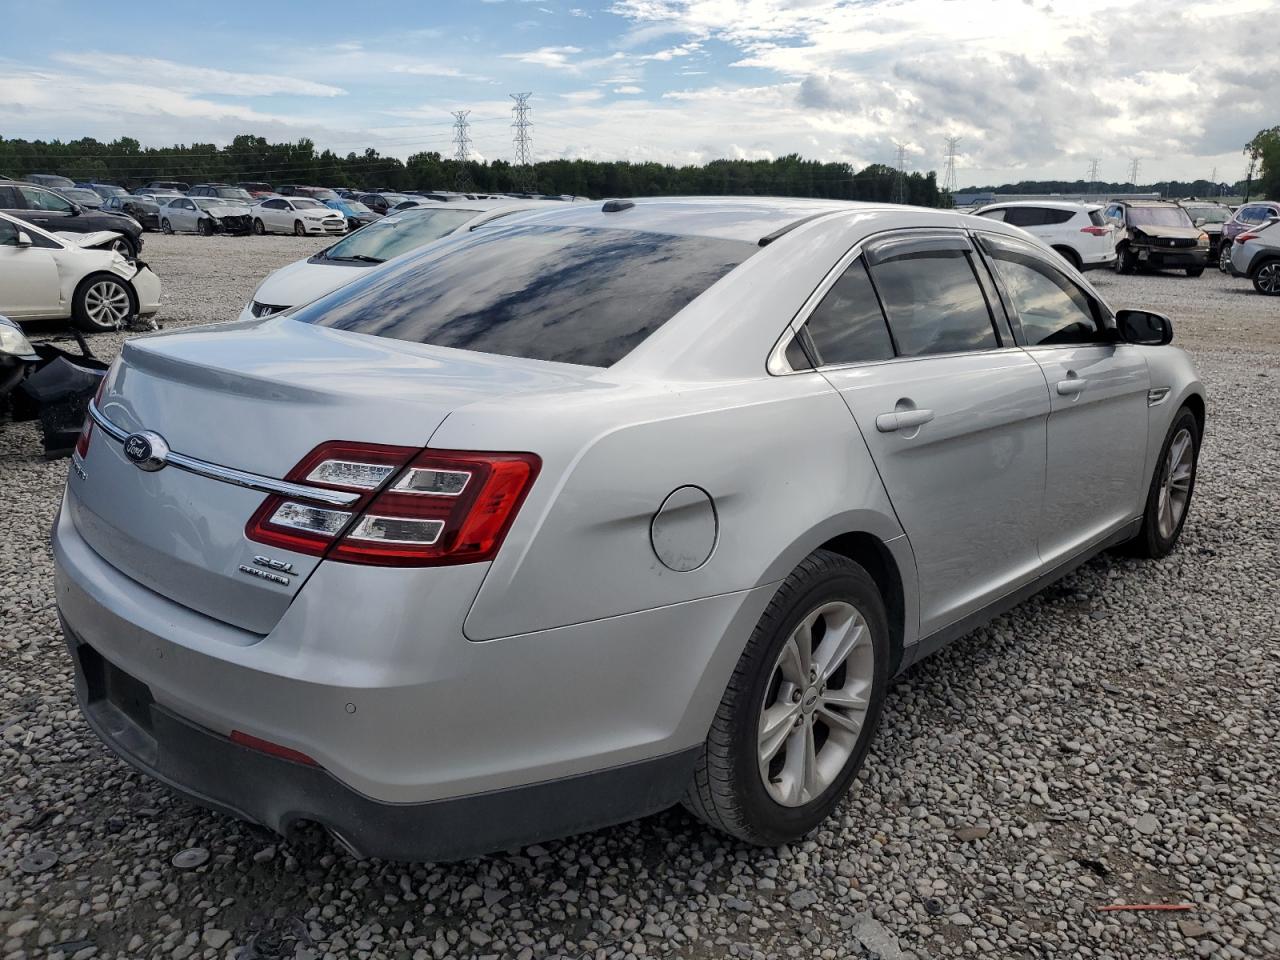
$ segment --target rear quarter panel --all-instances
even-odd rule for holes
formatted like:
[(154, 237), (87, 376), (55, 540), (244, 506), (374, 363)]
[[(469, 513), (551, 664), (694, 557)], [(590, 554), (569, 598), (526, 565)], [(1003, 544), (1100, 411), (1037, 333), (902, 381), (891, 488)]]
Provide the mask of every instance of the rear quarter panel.
[[(451, 415), (431, 438), (433, 447), (536, 451), (544, 466), (464, 624), (471, 640), (486, 640), (588, 621), (742, 590), (782, 579), (810, 551), (836, 534), (859, 529), (887, 541), (902, 535), (865, 445), (840, 397), (818, 374), (708, 384), (603, 386), (530, 398), (520, 404), (480, 403)], [(650, 543), (650, 522), (668, 495), (687, 484), (701, 488), (713, 498), (719, 534), (710, 558), (694, 571), (676, 572), (660, 563)]]

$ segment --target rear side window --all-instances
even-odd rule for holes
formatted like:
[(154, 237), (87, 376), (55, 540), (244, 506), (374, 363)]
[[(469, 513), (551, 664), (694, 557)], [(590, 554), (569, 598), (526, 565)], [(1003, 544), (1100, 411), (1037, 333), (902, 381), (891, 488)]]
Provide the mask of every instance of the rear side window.
[(1011, 207), (1006, 210), (1004, 221), (1015, 226), (1026, 227), (1058, 224), (1067, 222), (1074, 215), (1073, 211), (1048, 208), (1030, 207)]
[(841, 364), (888, 359), (894, 357), (894, 349), (884, 317), (863, 261), (859, 258), (850, 265), (823, 298), (808, 319), (807, 325), (813, 344), (818, 348), (820, 364)]
[(1000, 221), (1005, 221), (1007, 210), (1006, 208), (998, 208), (990, 210), (980, 211), (979, 215), (989, 219)]
[(1106, 220), (1101, 211), (1093, 210), (1087, 213), (1091, 224), (1095, 226), (1106, 226)]
[(961, 249), (934, 249), (908, 253), (876, 263), (871, 269), (899, 355), (914, 356), (991, 349), (999, 346), (986, 300), (974, 271), (969, 252)]
[(607, 367), (621, 359), (690, 302), (758, 249), (755, 244), (725, 239), (606, 229), (514, 225), (463, 234), (390, 265), (290, 314), (294, 320), (361, 333), (452, 348), (549, 361)]

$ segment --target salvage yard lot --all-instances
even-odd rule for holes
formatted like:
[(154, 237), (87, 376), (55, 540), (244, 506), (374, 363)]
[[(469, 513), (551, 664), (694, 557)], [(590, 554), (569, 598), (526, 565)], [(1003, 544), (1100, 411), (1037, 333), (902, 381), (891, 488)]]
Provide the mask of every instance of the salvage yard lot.
[[(1181, 545), (1165, 560), (1142, 564), (1110, 553), (898, 679), (865, 769), (841, 811), (806, 842), (768, 852), (740, 846), (709, 832), (680, 811), (518, 852), (443, 866), (356, 862), (317, 832), (289, 842), (182, 802), (109, 755), (80, 718), (57, 625), (47, 539), (68, 461), (45, 462), (33, 424), (6, 424), (1, 430), (0, 645), (5, 681), (0, 697), (0, 957), (158, 957), (268, 957), (623, 956), (867, 957), (876, 922), (897, 938), (904, 956), (1095, 957), (1124, 958), (1274, 956), (1280, 953), (1280, 737), (1280, 602), (1279, 481), (1280, 306), (1214, 271), (1201, 277), (1089, 275), (1112, 306), (1150, 307), (1174, 318), (1175, 343), (1190, 349), (1209, 392), (1209, 417), (1195, 499)], [(234, 318), (266, 273), (325, 246), (324, 239), (148, 236), (144, 256), (165, 284), (159, 319), (166, 329)], [(1112, 903), (1193, 903), (1189, 913), (1099, 913), (1097, 906)], [(205, 848), (211, 858), (196, 870), (175, 867), (173, 856), (189, 847)], [(90, 338), (102, 358), (114, 356), (124, 335)]]

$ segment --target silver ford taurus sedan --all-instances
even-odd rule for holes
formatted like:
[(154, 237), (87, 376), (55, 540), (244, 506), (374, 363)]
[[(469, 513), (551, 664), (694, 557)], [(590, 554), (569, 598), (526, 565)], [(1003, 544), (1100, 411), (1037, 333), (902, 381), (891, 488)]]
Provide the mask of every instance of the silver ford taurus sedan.
[(683, 802), (709, 824), (752, 843), (775, 844), (810, 832), (840, 801), (868, 750), (891, 677), (1113, 545), (1155, 558), (1175, 547), (1192, 497), (1205, 412), (1204, 389), (1162, 315), (1110, 308), (1057, 254), (1014, 226), (946, 211), (804, 200), (677, 198), (566, 206), (450, 238), (372, 270), (348, 286), (286, 314), (128, 340), (90, 411), (54, 532), (58, 601), (86, 719), (123, 758), (195, 800), (282, 832), (301, 821), (319, 822), (355, 853), (398, 859), (451, 859), (614, 823)]

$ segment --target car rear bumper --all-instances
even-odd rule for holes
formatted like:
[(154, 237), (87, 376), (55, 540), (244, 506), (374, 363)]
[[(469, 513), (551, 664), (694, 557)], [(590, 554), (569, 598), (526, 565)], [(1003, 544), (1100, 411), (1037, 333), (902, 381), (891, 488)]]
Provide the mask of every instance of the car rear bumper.
[(593, 773), (435, 802), (400, 804), (379, 802), (351, 789), (318, 766), (266, 753), (212, 732), (157, 704), (146, 686), (104, 658), (63, 625), (73, 664), (77, 698), (90, 728), (122, 759), (196, 803), (261, 825), (283, 835), (302, 822), (320, 823), (357, 856), (392, 860), (431, 861), (454, 860), (602, 827), (665, 809), (678, 801), (693, 772), (697, 748)]
[[(121, 705), (96, 707), (89, 674), (82, 697), (95, 730), (126, 758), (190, 795), (278, 830), (308, 818), (325, 824), (363, 853), (419, 859), (460, 856), (629, 819), (675, 803), (686, 785), (693, 749), (700, 747), (744, 643), (776, 589), (776, 584), (566, 627), (481, 642), (466, 639), (461, 624), (488, 568), (483, 564), (407, 570), (322, 563), (268, 636), (257, 635), (195, 612), (138, 584), (100, 558), (79, 534), (64, 503), (53, 536), (57, 604), (79, 671), (85, 672), (81, 645), (131, 679), (121, 686), (145, 689), (146, 712), (135, 718)], [(245, 748), (229, 741), (234, 730), (315, 758), (315, 769), (267, 756), (242, 759)], [(414, 846), (389, 846), (397, 833), (407, 831)], [(154, 742), (124, 726), (119, 711)]]

